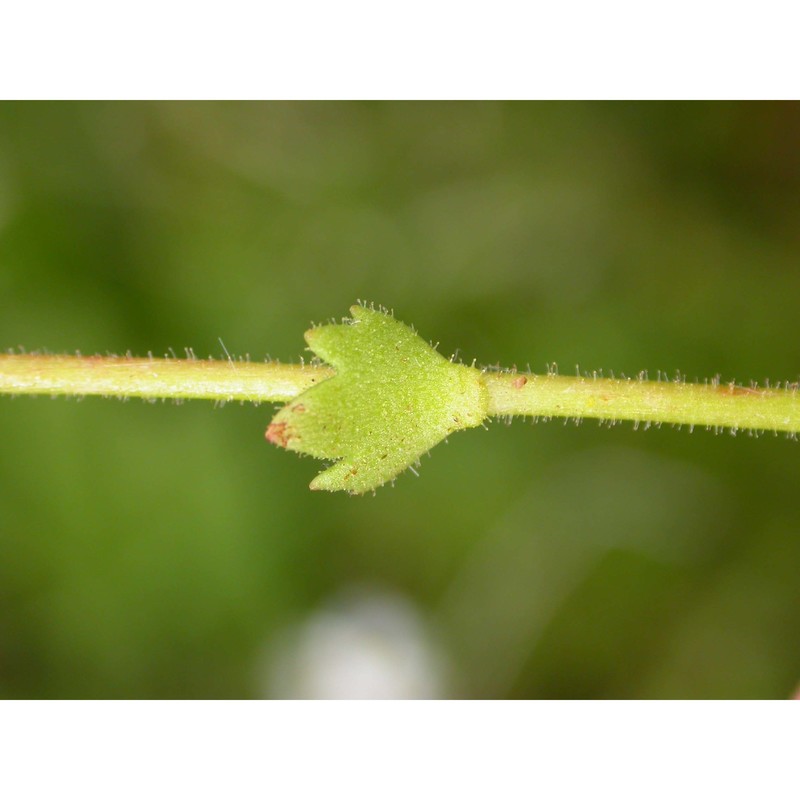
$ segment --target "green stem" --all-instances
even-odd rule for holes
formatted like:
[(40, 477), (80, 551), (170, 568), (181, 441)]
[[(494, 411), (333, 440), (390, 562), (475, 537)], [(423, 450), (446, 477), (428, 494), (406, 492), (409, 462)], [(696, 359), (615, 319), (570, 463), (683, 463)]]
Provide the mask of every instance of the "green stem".
[(222, 401), (285, 402), (333, 374), (333, 370), (324, 366), (211, 360), (143, 358), (91, 356), (0, 355), (0, 394), (27, 395), (99, 395), (111, 397), (173, 398), (178, 399), (208, 399)]
[[(658, 381), (486, 372), (481, 375), (488, 394), (488, 413), (493, 416), (567, 417), (728, 428), (800, 432), (800, 394), (796, 383), (780, 388), (755, 388), (723, 383), (694, 384), (675, 381)], [(285, 402), (336, 373), (326, 366), (212, 360), (28, 355), (0, 355), (0, 394), (24, 395), (97, 395), (116, 397), (233, 400), (260, 402)]]
[(797, 384), (788, 384), (782, 388), (754, 388), (715, 381), (705, 384), (685, 383), (681, 381), (657, 381), (549, 375), (525, 375), (499, 372), (483, 374), (489, 395), (489, 414), (494, 415), (521, 415), (539, 417), (597, 418), (602, 420), (676, 424), (717, 428), (767, 430), (800, 433), (800, 396)]

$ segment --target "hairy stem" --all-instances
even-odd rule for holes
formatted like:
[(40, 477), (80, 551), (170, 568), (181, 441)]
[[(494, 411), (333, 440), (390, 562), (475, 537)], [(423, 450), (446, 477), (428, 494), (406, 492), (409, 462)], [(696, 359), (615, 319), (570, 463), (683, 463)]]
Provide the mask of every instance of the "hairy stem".
[(333, 374), (333, 370), (325, 366), (211, 360), (142, 358), (91, 356), (0, 355), (0, 394), (99, 395), (110, 397), (172, 398), (179, 399), (207, 399), (223, 401), (285, 402)]
[[(724, 383), (695, 384), (679, 382), (486, 372), (481, 375), (488, 394), (488, 413), (493, 416), (515, 416), (587, 418), (648, 423), (668, 423), (739, 429), (771, 430), (800, 433), (800, 394), (796, 383), (780, 388), (754, 388)], [(231, 400), (259, 402), (285, 402), (336, 373), (328, 366), (211, 360), (31, 355), (0, 355), (0, 394), (24, 395), (96, 395), (119, 397)]]
[(484, 381), (489, 391), (489, 414), (494, 415), (519, 415), (545, 417), (593, 418), (618, 421), (625, 420), (648, 423), (672, 423), (692, 426), (723, 427), (734, 430), (746, 429), (800, 432), (800, 395), (796, 384), (789, 384), (782, 388), (754, 388), (714, 381), (706, 384), (686, 383), (679, 381), (656, 381), (548, 375), (525, 375), (509, 373), (484, 373)]

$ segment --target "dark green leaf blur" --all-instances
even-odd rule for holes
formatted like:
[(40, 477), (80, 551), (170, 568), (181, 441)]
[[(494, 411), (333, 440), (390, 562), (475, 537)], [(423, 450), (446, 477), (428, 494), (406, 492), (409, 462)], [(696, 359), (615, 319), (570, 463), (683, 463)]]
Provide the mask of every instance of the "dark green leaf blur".
[[(0, 397), (0, 697), (37, 698), (455, 697), (480, 698), (778, 698), (791, 696), (800, 682), (800, 444), (783, 436), (716, 435), (712, 432), (519, 421), (458, 433), (391, 486), (361, 498), (307, 490), (321, 464), (272, 447), (263, 438), (273, 407)], [(0, 348), (56, 352), (215, 355), (232, 354), (295, 360), (304, 354), (303, 331), (314, 323), (342, 317), (357, 299), (384, 304), (445, 352), (479, 364), (621, 373), (796, 382), (800, 373), (800, 106), (792, 104), (386, 104), (0, 103)]]

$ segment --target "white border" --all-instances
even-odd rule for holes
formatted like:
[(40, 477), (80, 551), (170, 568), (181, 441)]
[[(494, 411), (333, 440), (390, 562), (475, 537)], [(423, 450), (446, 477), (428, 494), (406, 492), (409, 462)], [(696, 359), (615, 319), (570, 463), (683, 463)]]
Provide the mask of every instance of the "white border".
[(796, 756), (798, 704), (783, 702), (260, 702), (5, 702), (2, 707), (0, 791), (3, 797), (92, 797), (355, 797), (362, 798), (456, 797), (545, 797), (683, 798), (738, 797), (797, 798), (800, 785)]
[(790, 18), (791, 4), (774, 2), (718, 4), (702, 0), (647, 3), (618, 0), (603, 2), (452, 2), (412, 0), (402, 3), (341, 1), (192, 3), (169, 0), (105, 4), (76, 0), (72, 2), (6, 3), (0, 14), (0, 94), (1, 98), (94, 99), (159, 99), (522, 98), (797, 98), (796, 30)]

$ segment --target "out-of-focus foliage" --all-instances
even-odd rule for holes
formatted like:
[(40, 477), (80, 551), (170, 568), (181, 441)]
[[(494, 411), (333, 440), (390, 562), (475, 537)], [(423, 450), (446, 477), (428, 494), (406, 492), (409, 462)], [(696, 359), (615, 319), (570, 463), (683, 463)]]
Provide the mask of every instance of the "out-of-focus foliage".
[[(379, 685), (385, 694), (475, 697), (784, 697), (800, 679), (800, 524), (797, 512), (800, 444), (782, 438), (715, 437), (712, 433), (515, 422), (462, 433), (423, 460), (420, 480), (406, 472), (393, 487), (360, 498), (307, 490), (318, 465), (265, 444), (269, 407), (0, 398), (0, 695), (8, 697), (253, 697)], [(800, 364), (797, 323), (800, 294), (800, 107), (787, 104), (119, 104), (0, 104), (0, 346), (53, 351), (222, 354), (218, 336), (232, 353), (297, 359), (308, 324), (342, 316), (356, 298), (380, 302), (465, 361), (636, 373), (645, 369), (702, 378), (797, 380)], [(388, 662), (400, 688), (379, 672)]]

